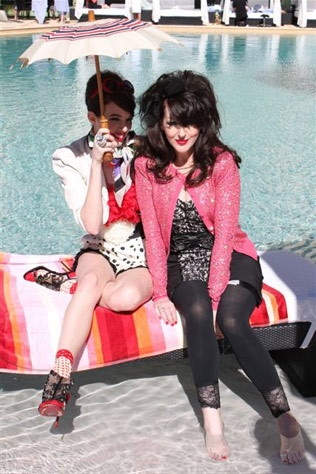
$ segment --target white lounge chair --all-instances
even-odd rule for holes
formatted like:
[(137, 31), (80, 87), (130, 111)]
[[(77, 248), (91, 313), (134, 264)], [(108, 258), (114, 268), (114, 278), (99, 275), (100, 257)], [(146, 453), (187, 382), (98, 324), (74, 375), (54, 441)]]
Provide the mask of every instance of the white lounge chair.
[[(259, 1), (254, 0), (250, 0), (248, 3), (249, 8), (248, 13), (248, 20), (257, 20), (259, 21), (263, 19), (262, 15), (268, 15), (264, 18), (272, 18), (272, 22), (277, 26), (281, 26), (281, 4), (280, 0), (272, 0), (269, 3), (269, 0), (265, 0), (264, 2), (260, 2), (260, 8), (255, 8)], [(235, 18), (235, 14), (232, 8), (232, 0), (223, 0), (223, 15), (222, 20), (224, 24), (229, 25), (231, 18)]]
[[(132, 2), (131, 0), (125, 0), (125, 3), (115, 3), (111, 4), (111, 7), (107, 8), (103, 8), (93, 9), (95, 17), (124, 17), (129, 19), (133, 19)], [(84, 7), (84, 0), (77, 0), (75, 10), (75, 17), (79, 20), (84, 16), (88, 16), (88, 11), (92, 9)]]
[(171, 17), (194, 18), (201, 18), (201, 22), (205, 25), (209, 23), (209, 17), (208, 13), (207, 0), (200, 0), (200, 8), (195, 8), (194, 0), (153, 0), (152, 5), (152, 21), (158, 24), (162, 17)]

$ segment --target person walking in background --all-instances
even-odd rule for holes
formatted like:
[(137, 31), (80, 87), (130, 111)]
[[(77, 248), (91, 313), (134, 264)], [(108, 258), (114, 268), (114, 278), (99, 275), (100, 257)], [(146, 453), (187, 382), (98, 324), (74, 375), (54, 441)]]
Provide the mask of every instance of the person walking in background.
[(55, 0), (55, 9), (58, 13), (58, 21), (61, 23), (65, 23), (69, 12), (69, 1), (67, 0)]
[(105, 2), (101, 4), (98, 3), (98, 0), (88, 0), (87, 3), (87, 8), (92, 9), (101, 9), (109, 8), (110, 6), (110, 2)]
[[(134, 155), (134, 134), (131, 130), (135, 107), (134, 89), (131, 83), (114, 72), (104, 71), (101, 76), (105, 107), (104, 111), (109, 123), (108, 128), (100, 128), (100, 109), (98, 88), (96, 75), (91, 76), (87, 84), (85, 97), (91, 129), (87, 135), (67, 146), (57, 149), (53, 155), (53, 168), (61, 180), (67, 204), (73, 212), (76, 222), (84, 228), (86, 234), (82, 239), (82, 248), (76, 256), (73, 271), (76, 270), (77, 288), (66, 310), (54, 365), (47, 378), (43, 391), (39, 412), (42, 416), (52, 416), (57, 418), (63, 415), (72, 385), (71, 373), (74, 360), (79, 354), (89, 334), (95, 307), (99, 305), (117, 312), (133, 311), (148, 300), (152, 294), (152, 282), (146, 263), (139, 213), (134, 186), (129, 173), (131, 161)], [(103, 159), (105, 152), (110, 152), (113, 159), (107, 162)], [(58, 285), (67, 284), (67, 278), (57, 280)]]
[(24, 0), (15, 0), (14, 7), (14, 19), (16, 22), (19, 18), (20, 13), (24, 8), (25, 10), (25, 4)]
[(136, 20), (141, 20), (141, 0), (131, 0), (132, 4), (132, 6), (133, 18)]
[(304, 455), (304, 445), (299, 424), (290, 411), (287, 399), (271, 358), (251, 328), (248, 321), (254, 309), (261, 302), (262, 274), (258, 256), (253, 244), (239, 226), (240, 188), (239, 168), (241, 160), (237, 153), (222, 142), (219, 135), (221, 124), (213, 88), (206, 76), (190, 71), (177, 71), (161, 75), (140, 98), (140, 118), (145, 134), (141, 139), (134, 163), (136, 191), (146, 238), (148, 266), (153, 279), (153, 297), (156, 314), (167, 324), (177, 324), (176, 308), (184, 319), (190, 364), (203, 417), (207, 452), (213, 460), (227, 459), (229, 453), (222, 422), (218, 375), (219, 355), (215, 326), (217, 324), (230, 343), (242, 368), (261, 393), (277, 423), (281, 441), (280, 455), (283, 462), (290, 464), (300, 462)]
[(233, 0), (233, 5), (232, 3), (233, 10), (235, 13), (235, 26), (247, 26), (248, 18), (248, 11), (247, 0)]
[(48, 0), (47, 11), (47, 19), (55, 19), (55, 4), (54, 0)]

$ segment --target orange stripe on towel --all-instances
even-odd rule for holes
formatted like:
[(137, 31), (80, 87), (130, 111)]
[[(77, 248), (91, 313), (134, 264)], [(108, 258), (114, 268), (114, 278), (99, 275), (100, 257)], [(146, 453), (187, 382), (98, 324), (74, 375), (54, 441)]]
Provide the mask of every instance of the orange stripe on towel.
[(137, 338), (139, 351), (139, 355), (145, 355), (153, 352), (152, 346), (152, 342), (151, 338), (148, 324), (146, 311), (144, 306), (141, 306), (133, 315), (134, 321)]

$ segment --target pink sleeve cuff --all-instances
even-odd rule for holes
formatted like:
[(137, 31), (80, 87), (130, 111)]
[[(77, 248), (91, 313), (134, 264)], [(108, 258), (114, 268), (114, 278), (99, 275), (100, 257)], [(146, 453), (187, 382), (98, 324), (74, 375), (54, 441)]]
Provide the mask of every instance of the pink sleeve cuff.
[(160, 300), (168, 298), (169, 299), (168, 295), (167, 294), (163, 296), (159, 295), (161, 296), (154, 296), (152, 297), (152, 301), (156, 302)]

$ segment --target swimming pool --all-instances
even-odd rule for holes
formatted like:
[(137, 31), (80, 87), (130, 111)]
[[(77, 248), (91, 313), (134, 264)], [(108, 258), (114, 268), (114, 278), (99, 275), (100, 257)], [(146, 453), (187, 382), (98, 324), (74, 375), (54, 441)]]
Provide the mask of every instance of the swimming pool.
[[(242, 186), (241, 224), (259, 249), (276, 248), (285, 244), (316, 238), (315, 200), (315, 88), (316, 68), (314, 63), (315, 39), (314, 35), (282, 36), (277, 34), (265, 35), (234, 35), (220, 33), (216, 34), (176, 34), (183, 47), (165, 43), (161, 52), (134, 51), (119, 59), (101, 58), (101, 68), (115, 69), (134, 82), (137, 96), (162, 72), (185, 68), (192, 68), (208, 75), (214, 86), (219, 102), (223, 126), (222, 135), (225, 141), (238, 150), (244, 161), (241, 168)], [(0, 178), (2, 200), (0, 250), (24, 254), (61, 253), (74, 253), (79, 249), (81, 233), (65, 203), (60, 184), (51, 167), (51, 154), (58, 146), (69, 143), (88, 131), (84, 101), (85, 82), (94, 72), (93, 58), (81, 59), (66, 66), (54, 61), (36, 63), (23, 71), (17, 64), (11, 71), (10, 66), (31, 43), (35, 36), (0, 38), (1, 56), (1, 124), (2, 142)], [(136, 117), (134, 122), (136, 131), (140, 128)]]

